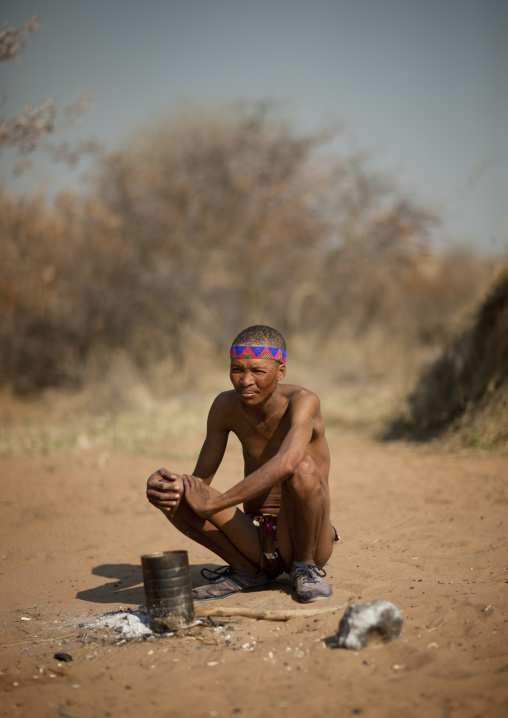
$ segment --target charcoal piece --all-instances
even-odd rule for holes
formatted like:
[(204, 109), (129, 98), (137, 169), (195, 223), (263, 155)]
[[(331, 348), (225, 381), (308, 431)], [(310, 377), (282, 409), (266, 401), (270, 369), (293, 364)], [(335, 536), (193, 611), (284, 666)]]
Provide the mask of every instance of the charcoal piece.
[(65, 662), (69, 662), (73, 660), (72, 656), (70, 654), (66, 653), (56, 653), (55, 655), (54, 653), (54, 658), (59, 661)]
[(381, 600), (353, 604), (348, 607), (340, 621), (336, 638), (337, 646), (352, 650), (359, 650), (365, 647), (372, 641), (387, 643), (398, 637), (402, 628), (403, 620), (399, 610), (393, 603)]

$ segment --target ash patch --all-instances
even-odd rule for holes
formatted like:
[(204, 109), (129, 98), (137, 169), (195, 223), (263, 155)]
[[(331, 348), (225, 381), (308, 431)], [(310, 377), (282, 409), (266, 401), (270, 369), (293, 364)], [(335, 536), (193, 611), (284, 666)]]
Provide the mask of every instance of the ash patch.
[(219, 647), (232, 647), (237, 640), (229, 633), (235, 630), (228, 620), (215, 620), (210, 617), (199, 619), (191, 626), (170, 632), (161, 633), (153, 632), (149, 626), (146, 606), (140, 606), (137, 610), (129, 609), (109, 612), (99, 617), (93, 618), (87, 617), (80, 620), (79, 626), (84, 632), (77, 635), (77, 639), (85, 645), (96, 642), (118, 646), (133, 642), (158, 641), (170, 637), (174, 640), (180, 639), (196, 641), (204, 645)]
[[(150, 628), (148, 624), (148, 617), (145, 608), (140, 606), (137, 610), (127, 609), (124, 611), (117, 611), (109, 612), (100, 617), (80, 623), (80, 627), (92, 629), (100, 629), (114, 634), (120, 638), (144, 638), (155, 635)], [(165, 636), (174, 635), (166, 632)]]

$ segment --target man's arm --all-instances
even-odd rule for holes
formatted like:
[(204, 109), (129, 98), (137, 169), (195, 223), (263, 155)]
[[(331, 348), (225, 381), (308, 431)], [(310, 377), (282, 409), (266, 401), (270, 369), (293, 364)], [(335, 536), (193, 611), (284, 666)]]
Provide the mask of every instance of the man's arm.
[(227, 444), (229, 432), (229, 428), (227, 428), (227, 401), (225, 396), (222, 394), (217, 397), (213, 403), (208, 416), (207, 427), (207, 434), (201, 450), (193, 474), (209, 486), (212, 481), (215, 474), (218, 469), (223, 458)]
[[(229, 430), (225, 428), (225, 407), (223, 398), (221, 394), (213, 403), (209, 413), (207, 425), (207, 434), (194, 471), (194, 475), (202, 479), (203, 483), (210, 484), (224, 456), (228, 438)], [(183, 478), (177, 474), (166, 469), (162, 468), (150, 476), (147, 483), (147, 498), (154, 506), (171, 515), (176, 509), (184, 492)]]
[[(262, 494), (293, 474), (306, 453), (311, 440), (315, 421), (319, 415), (320, 405), (318, 397), (312, 393), (308, 393), (294, 399), (294, 403), (290, 410), (290, 428), (276, 455), (259, 468), (223, 494), (213, 498), (209, 497), (204, 505), (194, 505), (194, 499), (188, 498), (198, 514), (204, 517), (208, 517), (219, 511), (248, 501)], [(187, 489), (188, 481), (184, 475), (184, 483)]]

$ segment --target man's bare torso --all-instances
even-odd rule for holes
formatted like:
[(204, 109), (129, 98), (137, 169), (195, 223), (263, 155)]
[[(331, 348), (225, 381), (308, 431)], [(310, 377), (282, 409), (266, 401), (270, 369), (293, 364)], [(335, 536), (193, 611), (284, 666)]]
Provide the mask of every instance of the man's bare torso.
[[(310, 391), (295, 385), (279, 385), (278, 389), (281, 401), (275, 411), (262, 418), (247, 410), (238, 399), (235, 391), (225, 392), (228, 406), (228, 430), (236, 434), (243, 448), (244, 466), (244, 476), (248, 476), (276, 455), (291, 426), (292, 408), (297, 400), (306, 395), (313, 395)], [(312, 435), (306, 452), (315, 462), (325, 480), (328, 481), (330, 458), (328, 446), (325, 436), (325, 427), (323, 418), (320, 412), (315, 416)], [(251, 514), (271, 513), (275, 514), (279, 513), (281, 498), (281, 488), (279, 484), (267, 492), (244, 504), (245, 512)]]

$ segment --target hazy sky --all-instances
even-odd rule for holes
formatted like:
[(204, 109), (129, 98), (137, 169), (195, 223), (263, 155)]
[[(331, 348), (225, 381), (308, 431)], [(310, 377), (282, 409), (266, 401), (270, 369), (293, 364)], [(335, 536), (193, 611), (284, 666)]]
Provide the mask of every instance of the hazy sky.
[[(72, 137), (100, 139), (111, 150), (136, 127), (151, 119), (157, 111), (173, 107), (184, 97), (204, 102), (238, 98), (279, 100), (286, 103), (300, 127), (315, 127), (331, 111), (347, 121), (347, 138), (357, 146), (372, 149), (376, 165), (395, 173), (401, 186), (445, 217), (440, 237), (472, 243), (486, 251), (508, 252), (508, 0), (29, 0), (1, 0), (2, 18), (17, 26), (27, 21), (30, 10), (39, 16), (41, 29), (30, 37), (21, 64), (2, 63), (0, 84), (11, 91), (4, 111), (7, 116), (54, 95), (60, 104), (85, 85), (95, 102)], [(16, 180), (9, 174), (12, 163), (9, 151), (1, 156), (0, 176), (10, 191), (29, 191), (44, 182), (50, 188), (64, 183), (79, 185), (80, 172), (66, 172), (38, 155), (36, 169)]]

